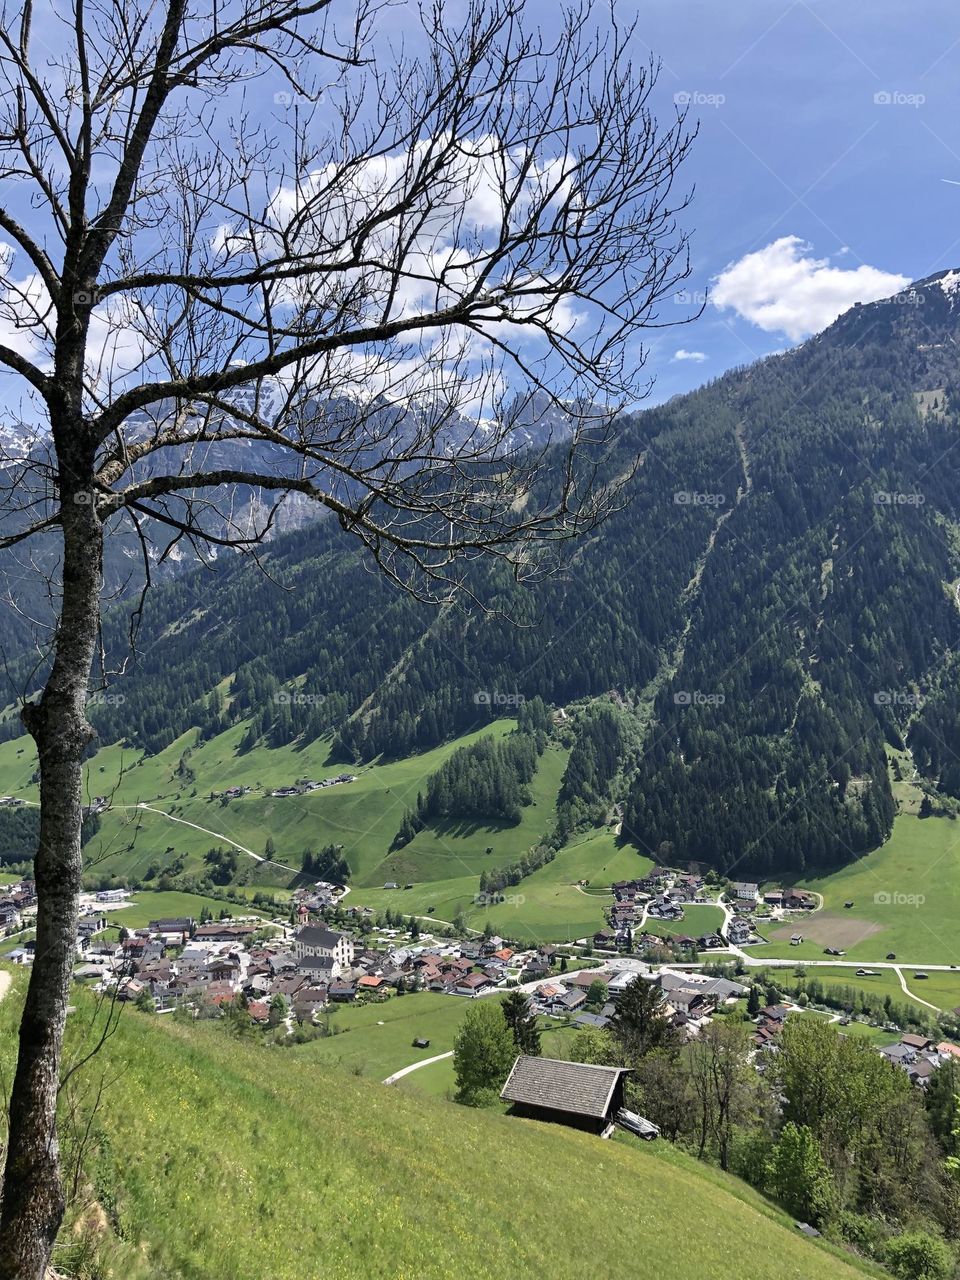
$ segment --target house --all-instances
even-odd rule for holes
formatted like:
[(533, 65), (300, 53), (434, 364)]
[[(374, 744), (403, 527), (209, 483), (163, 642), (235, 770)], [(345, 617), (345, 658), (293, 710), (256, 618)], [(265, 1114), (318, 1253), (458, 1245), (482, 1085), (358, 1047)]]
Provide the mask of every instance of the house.
[(0, 928), (12, 928), (17, 926), (20, 921), (20, 913), (15, 903), (11, 899), (0, 901)]
[(265, 1025), (269, 1020), (270, 1012), (269, 1007), (264, 1001), (253, 1000), (248, 1003), (247, 1011), (252, 1021), (259, 1025)]
[(299, 968), (305, 957), (327, 957), (333, 960), (332, 976), (337, 978), (352, 965), (354, 956), (354, 942), (348, 935), (332, 931), (320, 926), (307, 925), (300, 929), (295, 936), (295, 952)]
[(341, 976), (341, 972), (333, 957), (324, 955), (306, 955), (297, 960), (298, 971), (307, 975), (310, 980), (331, 980)]
[(783, 892), (783, 908), (790, 910), (813, 910), (817, 904), (816, 896), (806, 891), (794, 889), (788, 889)]
[(765, 1021), (779, 1026), (784, 1023), (791, 1010), (789, 1006), (783, 1004), (779, 1004), (774, 1006), (769, 1006), (762, 1009), (760, 1013), (760, 1018)]
[(618, 937), (616, 931), (609, 929), (600, 929), (593, 936), (593, 945), (598, 948), (605, 949), (612, 949), (616, 948)]
[(366, 992), (375, 994), (383, 991), (386, 985), (384, 980), (381, 976), (367, 975), (360, 977), (356, 984), (358, 993)]
[(490, 978), (481, 973), (471, 973), (457, 978), (454, 990), (457, 995), (474, 997), (484, 990), (495, 985)]
[(356, 988), (353, 983), (345, 982), (335, 982), (330, 985), (328, 989), (328, 998), (332, 1001), (340, 1003), (351, 1002), (356, 998)]
[(757, 884), (752, 882), (735, 882), (732, 886), (732, 892), (737, 901), (752, 903), (757, 903), (759, 896), (759, 888)]
[(730, 923), (727, 932), (727, 939), (730, 944), (736, 946), (747, 944), (753, 935), (753, 928), (749, 920), (733, 919)]
[(609, 1025), (610, 1020), (609, 1016), (585, 1012), (580, 1012), (573, 1020), (573, 1026), (599, 1030)]
[(579, 1010), (587, 1001), (587, 997), (586, 992), (579, 990), (570, 990), (558, 1001), (556, 1006), (559, 1012), (564, 1013), (573, 1013)]
[(311, 1021), (315, 1013), (325, 1008), (328, 1000), (328, 987), (320, 985), (303, 987), (294, 995), (292, 1003), (295, 1017), (300, 1021)]
[(510, 1103), (510, 1113), (527, 1118), (560, 1123), (600, 1135), (612, 1123), (623, 1104), (625, 1079), (628, 1069), (570, 1062), (552, 1059), (519, 1055), (500, 1093), (501, 1100)]
[(771, 889), (763, 893), (763, 902), (767, 905), (773, 908), (779, 908), (783, 907), (784, 893), (782, 889)]
[(933, 1040), (926, 1036), (910, 1033), (906, 1033), (901, 1036), (900, 1043), (915, 1050), (916, 1052), (921, 1053), (927, 1052), (935, 1050), (935, 1045)]

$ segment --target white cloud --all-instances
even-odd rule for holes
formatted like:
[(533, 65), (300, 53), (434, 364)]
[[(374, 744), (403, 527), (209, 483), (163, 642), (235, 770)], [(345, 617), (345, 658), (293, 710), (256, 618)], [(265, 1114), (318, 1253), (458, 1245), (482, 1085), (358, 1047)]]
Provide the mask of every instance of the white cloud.
[(783, 333), (792, 340), (798, 340), (826, 327), (856, 302), (869, 302), (892, 295), (908, 285), (910, 278), (866, 265), (846, 269), (830, 266), (829, 259), (812, 257), (812, 246), (795, 236), (785, 236), (729, 265), (715, 278), (710, 301), (720, 309), (730, 308), (765, 331)]
[(682, 361), (689, 361), (699, 363), (706, 361), (707, 357), (706, 353), (699, 351), (690, 351), (683, 348), (679, 348), (671, 359), (675, 362)]

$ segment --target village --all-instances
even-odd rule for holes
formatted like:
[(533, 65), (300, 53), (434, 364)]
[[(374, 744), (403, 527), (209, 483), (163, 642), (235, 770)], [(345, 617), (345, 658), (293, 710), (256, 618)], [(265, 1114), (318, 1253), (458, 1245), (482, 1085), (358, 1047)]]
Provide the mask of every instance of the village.
[[(762, 896), (756, 884), (736, 883), (726, 889), (724, 930), (705, 939), (666, 938), (642, 932), (645, 919), (681, 919), (685, 903), (711, 901), (701, 877), (655, 868), (646, 878), (614, 884), (610, 926), (577, 946), (547, 943), (515, 947), (491, 931), (459, 939), (420, 933), (418, 924), (395, 929), (372, 923), (370, 908), (344, 907), (347, 887), (322, 881), (294, 891), (291, 922), (223, 913), (223, 918), (160, 917), (130, 930), (121, 923), (131, 893), (120, 888), (85, 894), (77, 932), (75, 980), (117, 1000), (160, 1015), (182, 1009), (197, 1017), (236, 1012), (255, 1027), (300, 1027), (326, 1035), (331, 1011), (342, 1005), (383, 1002), (401, 995), (431, 992), (468, 1000), (519, 989), (529, 998), (531, 1013), (583, 1031), (607, 1028), (623, 993), (634, 981), (650, 982), (662, 993), (661, 1012), (685, 1039), (695, 1039), (715, 1017), (741, 1013), (753, 1020), (753, 1057), (761, 1072), (790, 1016), (809, 1016), (812, 1011), (786, 999), (760, 1007), (753, 983), (730, 976), (731, 967), (682, 959), (687, 943), (708, 951), (750, 944), (754, 913), (762, 906), (777, 913), (810, 911), (814, 895), (792, 890), (771, 890)], [(960, 1058), (960, 1046), (908, 1029), (877, 1051), (923, 1089), (943, 1062)], [(0, 929), (28, 925), (36, 904), (35, 886), (28, 879), (6, 888), (0, 902)], [(11, 962), (30, 965), (35, 945), (28, 939), (6, 954)], [(836, 1012), (827, 1015), (844, 1029), (852, 1020)], [(658, 950), (653, 961), (626, 950)], [(331, 915), (350, 924), (332, 928)]]

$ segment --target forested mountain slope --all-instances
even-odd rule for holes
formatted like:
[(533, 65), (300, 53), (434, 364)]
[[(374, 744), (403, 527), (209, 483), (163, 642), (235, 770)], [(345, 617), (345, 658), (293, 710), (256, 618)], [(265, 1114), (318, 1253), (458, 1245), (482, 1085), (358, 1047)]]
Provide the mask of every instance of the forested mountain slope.
[[(473, 587), (484, 602), (519, 616), (520, 626), (494, 613), (452, 608), (437, 613), (403, 596), (367, 569), (329, 521), (294, 531), (271, 546), (264, 571), (242, 559), (159, 586), (147, 602), (136, 663), (92, 712), (104, 742), (124, 738), (156, 751), (192, 725), (209, 734), (239, 719), (248, 722), (241, 748), (333, 733), (341, 758), (409, 755), (537, 696), (554, 705), (614, 691), (636, 718), (638, 733), (630, 739), (624, 836), (652, 856), (663, 851), (760, 874), (844, 862), (883, 841), (894, 812), (884, 744), (912, 746), (920, 773), (947, 795), (960, 796), (957, 672), (960, 529), (960, 273), (945, 273), (889, 300), (853, 309), (817, 338), (624, 421), (613, 472), (640, 461), (629, 504), (579, 547), (564, 574), (522, 594), (501, 567), (475, 566)], [(126, 618), (117, 614), (106, 625), (107, 650), (118, 658), (126, 645)]]

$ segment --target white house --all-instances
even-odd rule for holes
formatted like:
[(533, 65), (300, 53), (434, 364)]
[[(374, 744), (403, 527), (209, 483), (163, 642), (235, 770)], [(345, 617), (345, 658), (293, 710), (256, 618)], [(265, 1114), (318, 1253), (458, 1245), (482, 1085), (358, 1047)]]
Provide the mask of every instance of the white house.
[(737, 900), (745, 902), (757, 903), (759, 895), (759, 888), (758, 884), (750, 882), (737, 882), (733, 884), (733, 891)]
[(295, 951), (298, 962), (308, 957), (328, 958), (333, 961), (332, 974), (334, 978), (339, 977), (344, 970), (350, 970), (354, 956), (354, 942), (348, 935), (332, 931), (320, 926), (307, 925), (301, 928), (295, 936)]

